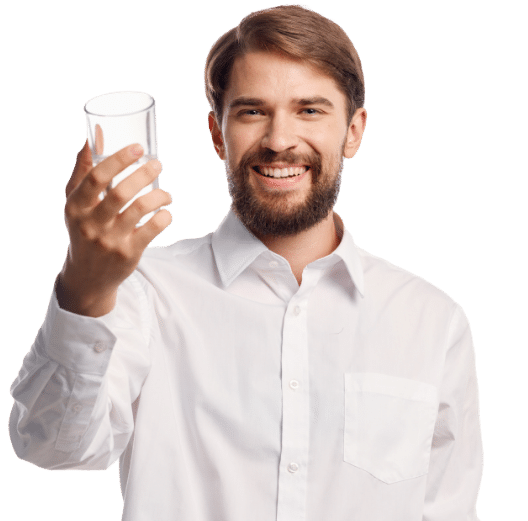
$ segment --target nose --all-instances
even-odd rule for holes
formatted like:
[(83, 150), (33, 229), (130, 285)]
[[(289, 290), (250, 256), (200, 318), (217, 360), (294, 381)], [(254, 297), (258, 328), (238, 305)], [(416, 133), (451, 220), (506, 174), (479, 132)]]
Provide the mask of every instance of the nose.
[(261, 146), (272, 150), (279, 153), (294, 147), (298, 145), (299, 139), (297, 135), (295, 122), (290, 119), (286, 114), (275, 114), (270, 117), (265, 129), (264, 135), (261, 141)]

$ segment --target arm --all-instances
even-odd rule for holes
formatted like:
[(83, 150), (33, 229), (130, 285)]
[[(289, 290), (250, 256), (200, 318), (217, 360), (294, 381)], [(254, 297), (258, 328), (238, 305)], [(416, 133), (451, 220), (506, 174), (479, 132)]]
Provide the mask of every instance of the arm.
[(134, 274), (121, 285), (118, 292), (116, 308), (109, 314), (96, 318), (74, 314), (60, 308), (54, 292), (51, 299), (45, 320), (29, 353), (25, 358), (21, 369), (11, 388), (11, 393), (15, 401), (9, 423), (12, 445), (18, 457), (43, 468), (52, 469), (106, 469), (119, 457), (126, 447), (133, 432), (134, 421), (132, 404), (137, 398), (150, 367), (150, 353), (148, 347), (149, 328), (146, 295), (140, 279)]
[(135, 162), (144, 152), (133, 145), (119, 151), (92, 168), (91, 152), (86, 144), (78, 155), (74, 171), (66, 189), (65, 217), (70, 239), (67, 258), (58, 277), (45, 321), (11, 389), (15, 402), (10, 419), (10, 435), (17, 456), (45, 468), (106, 468), (120, 455), (129, 441), (134, 425), (132, 404), (137, 398), (150, 366), (147, 319), (149, 315), (145, 290), (137, 274), (132, 275), (145, 249), (152, 239), (170, 224), (171, 216), (167, 210), (158, 211), (144, 226), (135, 227), (142, 217), (170, 201), (170, 195), (162, 190), (156, 189), (138, 198), (125, 211), (119, 212), (141, 189), (151, 183), (160, 172), (161, 166), (158, 161), (149, 161), (117, 185), (101, 200), (100, 195), (114, 176)]
[(478, 404), (478, 391), (474, 353), (469, 325), (461, 309), (456, 305), (450, 327), (440, 395), (439, 408), (432, 445), (424, 508), (423, 521), (478, 521), (476, 510), (476, 502), (482, 474), (482, 448)]

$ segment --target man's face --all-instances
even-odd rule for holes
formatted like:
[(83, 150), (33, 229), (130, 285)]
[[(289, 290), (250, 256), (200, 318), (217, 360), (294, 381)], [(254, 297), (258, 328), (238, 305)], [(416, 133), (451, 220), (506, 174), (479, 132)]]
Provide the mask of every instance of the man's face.
[(325, 219), (334, 205), (339, 191), (343, 157), (352, 157), (359, 146), (363, 127), (359, 133), (357, 120), (363, 119), (357, 112), (351, 125), (347, 125), (346, 99), (332, 78), (305, 63), (265, 52), (251, 52), (235, 60), (224, 99), (222, 129), (219, 128), (211, 113), (209, 123), (216, 150), (225, 163), (233, 209), (245, 225), (258, 237), (267, 235), (282, 236), (292, 235), (308, 229)]

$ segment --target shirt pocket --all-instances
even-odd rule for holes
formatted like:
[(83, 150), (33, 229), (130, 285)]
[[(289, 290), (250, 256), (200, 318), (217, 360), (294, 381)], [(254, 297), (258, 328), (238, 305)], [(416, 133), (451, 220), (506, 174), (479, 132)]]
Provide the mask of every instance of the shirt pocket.
[(428, 472), (430, 451), (437, 410), (437, 388), (429, 384), (413, 380), (376, 373), (345, 373), (344, 461), (366, 471), (383, 482), (390, 484), (424, 475)]

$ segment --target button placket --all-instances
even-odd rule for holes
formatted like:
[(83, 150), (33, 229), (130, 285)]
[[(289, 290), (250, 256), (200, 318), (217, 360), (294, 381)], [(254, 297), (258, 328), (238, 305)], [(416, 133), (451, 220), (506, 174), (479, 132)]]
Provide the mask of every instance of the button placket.
[(310, 426), (308, 340), (306, 309), (310, 284), (306, 284), (303, 289), (292, 295), (284, 317), (282, 355), (282, 374), (283, 408), (281, 460), (279, 475), (279, 492), (277, 508), (277, 521), (287, 521), (294, 518), (300, 520), (299, 514), (304, 511), (306, 503), (307, 477), (307, 465), (309, 449), (309, 430)]

